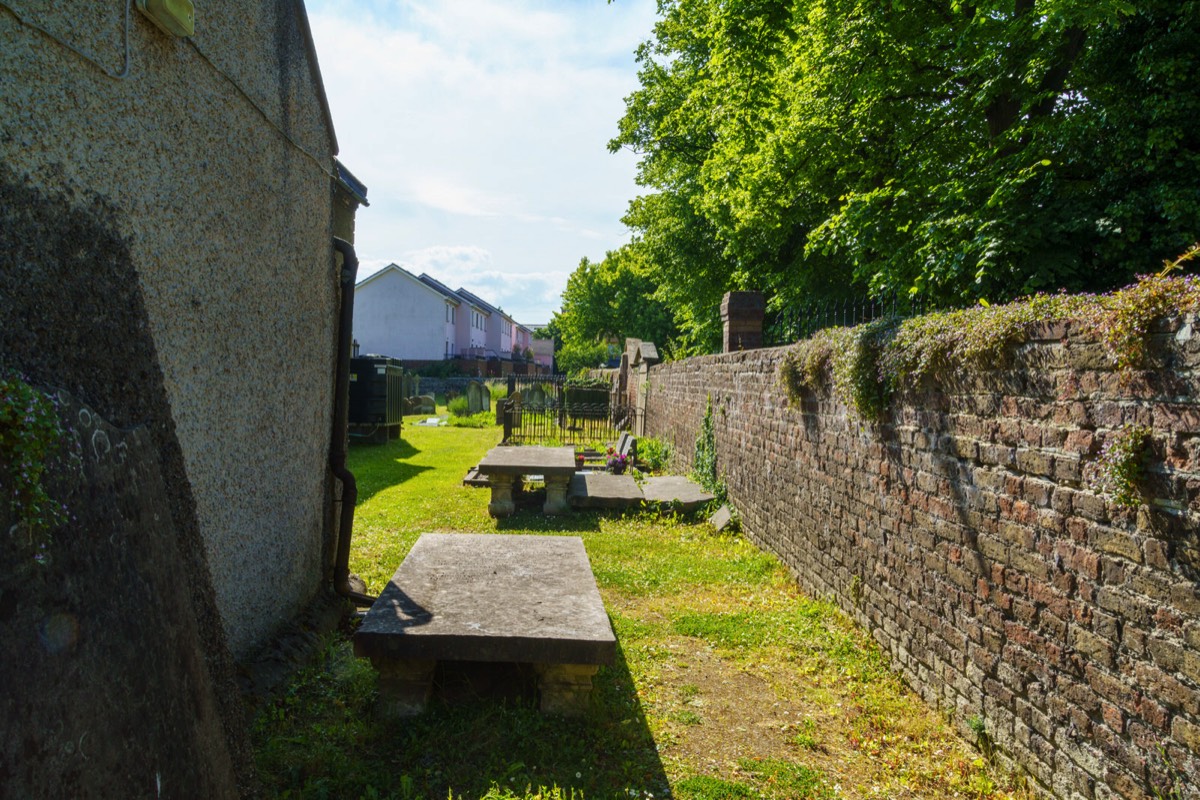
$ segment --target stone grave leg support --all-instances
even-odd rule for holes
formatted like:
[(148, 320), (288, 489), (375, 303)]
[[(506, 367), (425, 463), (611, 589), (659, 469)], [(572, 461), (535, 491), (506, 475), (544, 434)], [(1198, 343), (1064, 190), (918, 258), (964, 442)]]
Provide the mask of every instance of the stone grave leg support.
[(558, 515), (567, 514), (570, 510), (567, 499), (567, 494), (569, 486), (570, 476), (546, 476), (545, 480), (546, 494), (546, 499), (543, 510), (546, 515)]
[(377, 709), (379, 716), (386, 719), (416, 716), (425, 710), (431, 690), (435, 661), (403, 659), (373, 658), (372, 662), (379, 673), (379, 697)]
[(541, 712), (576, 716), (584, 714), (587, 710), (592, 689), (592, 679), (598, 670), (598, 666), (591, 664), (537, 664), (536, 669), (539, 677), (540, 701)]
[(488, 513), (495, 518), (499, 518), (511, 516), (515, 510), (512, 493), (513, 489), (514, 479), (513, 475), (491, 474), (488, 478), (491, 488), (491, 500), (488, 506)]

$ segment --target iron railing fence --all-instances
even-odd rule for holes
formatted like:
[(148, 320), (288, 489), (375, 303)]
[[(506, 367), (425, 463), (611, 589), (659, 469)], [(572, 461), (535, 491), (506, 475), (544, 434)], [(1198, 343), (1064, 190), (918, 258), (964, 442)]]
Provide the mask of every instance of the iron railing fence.
[(504, 400), (503, 426), (505, 444), (592, 445), (598, 445), (616, 441), (622, 432), (630, 432), (636, 429), (637, 407), (610, 402), (564, 402), (550, 396), (540, 401), (525, 402), (523, 394), (521, 399)]
[(545, 396), (561, 397), (561, 391), (565, 386), (567, 376), (563, 374), (541, 375), (521, 375), (511, 374), (506, 378), (509, 395), (518, 392), (526, 393), (538, 386)]
[(825, 300), (786, 307), (768, 315), (764, 322), (764, 346), (778, 346), (790, 344), (810, 336), (819, 330), (832, 327), (851, 327), (889, 316), (904, 319), (935, 311), (947, 310), (958, 306), (935, 303), (923, 298), (908, 298), (893, 293), (882, 297), (861, 297), (836, 300)]

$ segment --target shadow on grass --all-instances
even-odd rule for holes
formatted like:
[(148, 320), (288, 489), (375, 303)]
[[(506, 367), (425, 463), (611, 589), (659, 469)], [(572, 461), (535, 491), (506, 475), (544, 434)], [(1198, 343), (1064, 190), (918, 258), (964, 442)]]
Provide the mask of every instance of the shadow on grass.
[(433, 469), (434, 467), (415, 465), (406, 461), (421, 452), (403, 438), (382, 444), (355, 445), (352, 470), (355, 476), (358, 490), (358, 503), (360, 504), (372, 498), (377, 492), (399, 485), (416, 476)]
[(597, 674), (590, 713), (575, 720), (538, 712), (535, 682), (527, 673), (516, 696), (511, 683), (499, 690), (494, 684), (472, 697), (463, 696), (463, 678), (447, 669), (440, 673), (439, 694), (426, 716), (391, 727), (408, 743), (400, 767), (424, 779), (418, 783), (422, 795), (441, 799), (449, 794), (477, 799), (495, 785), (519, 793), (542, 786), (581, 790), (588, 799), (631, 797), (631, 788), (640, 797), (649, 791), (662, 798), (667, 788), (667, 780), (622, 652), (618, 646), (617, 661)]
[(514, 500), (518, 511), (509, 517), (495, 520), (498, 531), (514, 530), (547, 533), (569, 534), (575, 532), (593, 532), (601, 530), (597, 512), (575, 511), (562, 515), (548, 516), (542, 510), (545, 500), (545, 490), (524, 491)]
[(352, 659), (347, 643), (332, 647), (322, 668), (309, 671), (274, 708), (264, 711), (255, 725), (260, 775), (270, 794), (292, 797), (478, 799), (497, 786), (520, 796), (544, 786), (579, 791), (589, 800), (669, 797), (667, 779), (619, 642), (615, 663), (597, 673), (589, 713), (576, 719), (542, 714), (537, 708), (535, 683), (527, 667), (458, 664), (440, 665), (435, 681), (436, 693), (427, 711), (418, 717), (388, 722), (372, 721), (375, 672), (365, 661)]

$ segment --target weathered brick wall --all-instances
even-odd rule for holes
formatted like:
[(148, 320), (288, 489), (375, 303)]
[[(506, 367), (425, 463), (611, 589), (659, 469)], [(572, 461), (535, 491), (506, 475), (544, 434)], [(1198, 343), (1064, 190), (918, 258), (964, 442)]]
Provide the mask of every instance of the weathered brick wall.
[[(845, 406), (828, 394), (804, 397), (800, 408), (791, 408), (776, 376), (785, 348), (749, 351), (657, 365), (633, 392), (646, 391), (646, 432), (673, 442), (680, 467), (687, 467), (709, 396), (713, 404), (719, 463), (749, 539), (783, 559), (806, 591), (835, 600), (873, 633), (908, 682), (930, 703), (949, 712), (965, 735), (967, 719), (979, 715), (1002, 754), (1060, 798), (1146, 797), (1169, 780), (1182, 781), (1185, 797), (1200, 796), (1200, 458), (1200, 341), (1189, 320), (1156, 334), (1150, 353), (1155, 370), (1123, 377), (1110, 368), (1099, 344), (1061, 326), (1048, 326), (1002, 366), (902, 392), (881, 424), (865, 425), (848, 418)], [(1130, 423), (1152, 426), (1155, 452), (1146, 484), (1151, 506), (1135, 513), (1117, 507), (1090, 488), (1089, 469), (1106, 437)]]

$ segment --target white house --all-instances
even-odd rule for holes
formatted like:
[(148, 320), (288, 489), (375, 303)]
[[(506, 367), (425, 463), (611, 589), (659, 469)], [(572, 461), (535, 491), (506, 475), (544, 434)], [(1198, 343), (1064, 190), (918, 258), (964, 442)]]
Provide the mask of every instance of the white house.
[(457, 328), (463, 314), (461, 301), (444, 294), (396, 264), (391, 264), (355, 285), (354, 334), (362, 353), (384, 355), (408, 361), (438, 361), (454, 355), (457, 348)]
[(493, 306), (470, 292), (460, 287), (455, 293), (480, 309), (485, 326), (484, 331), (485, 335), (483, 345), (489, 357), (511, 358), (512, 354), (514, 327), (515, 323), (511, 317), (497, 307)]
[(479, 356), (485, 354), (487, 317), (488, 311), (483, 307), (462, 296), (428, 274), (422, 273), (418, 279), (456, 305), (454, 330), (450, 334), (452, 345), (448, 355), (462, 355)]

